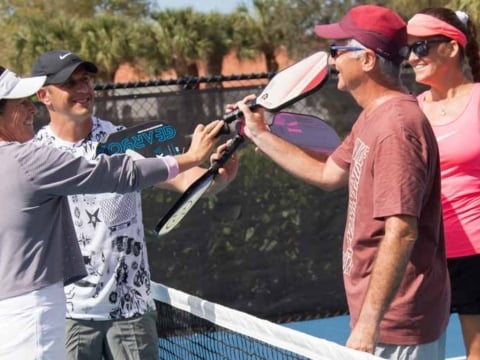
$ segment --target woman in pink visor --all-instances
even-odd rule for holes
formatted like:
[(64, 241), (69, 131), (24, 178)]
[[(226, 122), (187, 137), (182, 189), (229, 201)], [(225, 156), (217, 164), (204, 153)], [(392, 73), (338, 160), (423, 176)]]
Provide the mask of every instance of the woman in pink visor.
[(414, 70), (417, 82), (430, 87), (418, 96), (419, 103), (432, 125), (440, 149), (443, 216), (445, 229), (448, 263), (452, 288), (451, 311), (459, 314), (467, 356), (469, 360), (480, 359), (480, 83), (480, 66), (479, 51), (474, 24), (464, 12), (458, 12), (445, 8), (428, 8), (415, 15), (409, 20), (407, 28), (409, 39), (409, 55), (408, 60)]

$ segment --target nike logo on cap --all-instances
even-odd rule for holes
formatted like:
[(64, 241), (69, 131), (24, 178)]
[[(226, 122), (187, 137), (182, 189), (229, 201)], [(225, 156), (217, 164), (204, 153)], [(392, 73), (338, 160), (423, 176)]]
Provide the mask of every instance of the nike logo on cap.
[(62, 55), (59, 55), (59, 59), (62, 60), (63, 60), (67, 57), (73, 53), (70, 52)]
[(449, 132), (445, 134), (441, 135), (437, 137), (436, 138), (437, 142), (439, 142), (443, 140), (452, 136), (458, 132), (455, 130), (453, 131)]

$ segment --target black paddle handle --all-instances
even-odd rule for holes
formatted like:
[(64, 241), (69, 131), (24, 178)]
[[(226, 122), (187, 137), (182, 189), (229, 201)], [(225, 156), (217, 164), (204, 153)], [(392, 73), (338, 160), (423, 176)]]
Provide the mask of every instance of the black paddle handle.
[(216, 171), (226, 163), (226, 162), (233, 154), (244, 141), (244, 136), (237, 134), (233, 139), (233, 140), (227, 147), (219, 159), (213, 162), (210, 169), (214, 171)]
[[(242, 118), (243, 116), (243, 112), (238, 109), (232, 111), (225, 114), (224, 113), (223, 119), (225, 123), (221, 130), (219, 132), (217, 136), (222, 135), (234, 133), (238, 133), (238, 125), (239, 121), (235, 121)], [(253, 100), (247, 103), (248, 107), (251, 109), (255, 109), (258, 105), (255, 100)]]
[[(238, 109), (237, 109), (224, 114), (223, 119), (227, 124), (232, 122), (235, 120), (243, 117), (243, 112)], [(255, 108), (257, 105), (256, 101), (255, 99), (247, 103), (248, 107), (251, 109)]]

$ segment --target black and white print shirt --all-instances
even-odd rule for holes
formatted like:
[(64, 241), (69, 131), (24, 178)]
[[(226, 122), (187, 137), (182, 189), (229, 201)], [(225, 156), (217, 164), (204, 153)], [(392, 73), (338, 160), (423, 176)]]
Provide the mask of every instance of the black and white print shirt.
[[(139, 191), (122, 195), (113, 193), (97, 194), (89, 194), (69, 196), (69, 202), (72, 218), (88, 275), (81, 280), (65, 288), (68, 318), (102, 320), (130, 318), (155, 309), (155, 305), (150, 292), (150, 277), (142, 218), (141, 197)], [(103, 120), (93, 117), (93, 126), (90, 134), (84, 139), (76, 143), (67, 142), (57, 137), (47, 125), (39, 130), (33, 141), (58, 148), (84, 158), (94, 161), (96, 145), (105, 135), (116, 132), (125, 128)]]

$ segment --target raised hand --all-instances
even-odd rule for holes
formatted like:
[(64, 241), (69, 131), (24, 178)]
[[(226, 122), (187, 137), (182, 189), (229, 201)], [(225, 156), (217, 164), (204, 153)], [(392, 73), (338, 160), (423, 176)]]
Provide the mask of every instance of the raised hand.
[(217, 134), (222, 127), (224, 122), (221, 120), (215, 120), (206, 125), (201, 124), (197, 125), (193, 134), (190, 146), (187, 152), (176, 157), (179, 162), (180, 169), (182, 166), (181, 162), (184, 160), (190, 163), (190, 167), (201, 164), (206, 159), (213, 149), (218, 140)]

